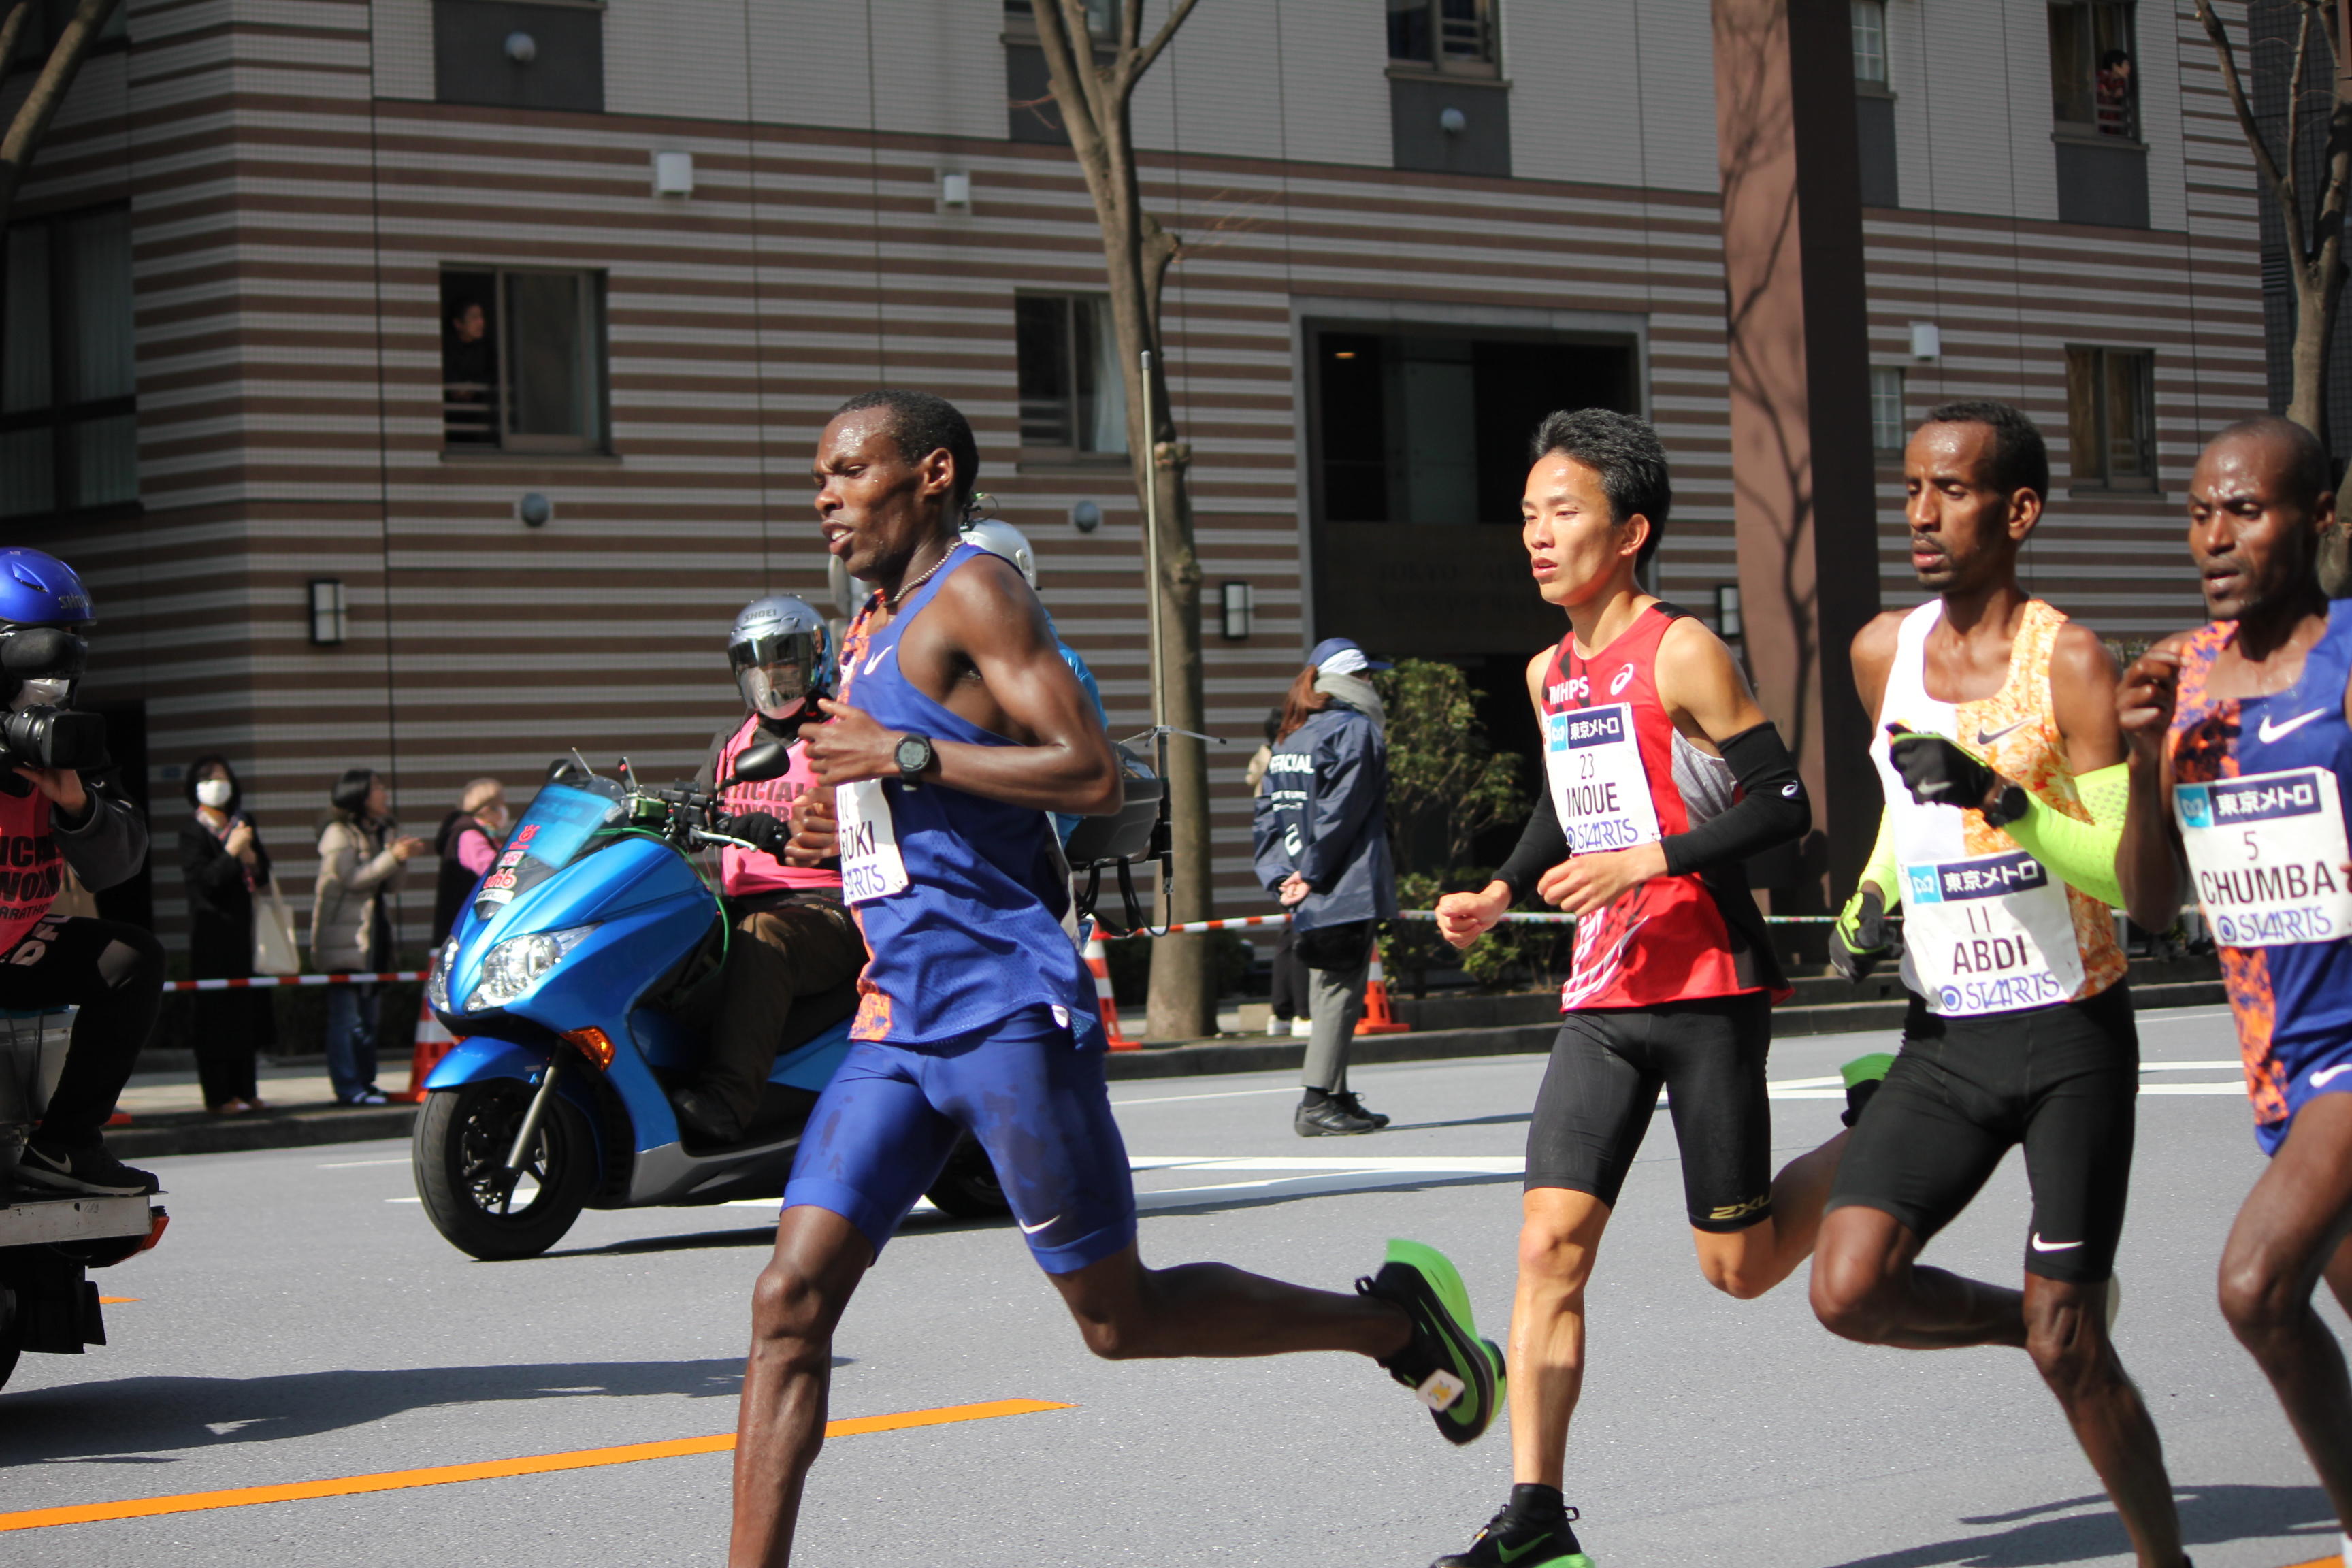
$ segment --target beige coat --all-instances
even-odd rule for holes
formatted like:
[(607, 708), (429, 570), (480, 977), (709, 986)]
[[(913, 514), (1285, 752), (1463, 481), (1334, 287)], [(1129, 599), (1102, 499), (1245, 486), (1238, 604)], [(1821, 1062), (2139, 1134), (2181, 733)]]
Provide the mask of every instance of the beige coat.
[(376, 956), (369, 952), (369, 940), (379, 903), (405, 864), (386, 846), (383, 827), (366, 828), (337, 819), (323, 829), (319, 845), (320, 868), (316, 882), (310, 946), (313, 968), (329, 973), (367, 971), (373, 967)]

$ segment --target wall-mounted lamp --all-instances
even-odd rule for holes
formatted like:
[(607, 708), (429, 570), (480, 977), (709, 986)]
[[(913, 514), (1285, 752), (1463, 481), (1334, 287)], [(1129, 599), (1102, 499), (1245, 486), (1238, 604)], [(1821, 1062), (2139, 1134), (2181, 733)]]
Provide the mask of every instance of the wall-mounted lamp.
[(1102, 511), (1098, 503), (1091, 500), (1082, 500), (1074, 503), (1070, 509), (1069, 517), (1072, 526), (1080, 533), (1093, 533), (1102, 525)]
[(940, 177), (940, 204), (942, 208), (969, 211), (971, 205), (971, 175), (965, 172), (942, 172)]
[(345, 584), (338, 578), (310, 579), (308, 585), (310, 623), (310, 640), (313, 646), (336, 646), (345, 642), (347, 631)]
[(1242, 580), (1226, 580), (1222, 584), (1222, 636), (1228, 640), (1245, 640), (1251, 636), (1254, 604), (1254, 590), (1251, 583)]
[(690, 196), (696, 184), (692, 153), (683, 151), (656, 151), (652, 153), (652, 192), (656, 196)]
[(1740, 604), (1740, 589), (1738, 584), (1719, 584), (1715, 588), (1716, 626), (1718, 636), (1727, 640), (1738, 638), (1744, 634)]
[(1941, 352), (1940, 331), (1938, 324), (1931, 321), (1911, 321), (1908, 327), (1910, 354), (1915, 360), (1930, 361), (1939, 359)]
[(541, 492), (527, 492), (515, 502), (515, 517), (526, 526), (535, 528), (542, 526), (551, 520), (553, 513), (552, 502)]
[(1456, 107), (1447, 107), (1441, 110), (1439, 118), (1440, 129), (1447, 135), (1459, 135), (1466, 130), (1467, 121), (1465, 112)]
[(512, 63), (519, 66), (526, 66), (535, 61), (537, 51), (536, 40), (529, 32), (516, 31), (509, 35), (502, 43), (504, 56)]

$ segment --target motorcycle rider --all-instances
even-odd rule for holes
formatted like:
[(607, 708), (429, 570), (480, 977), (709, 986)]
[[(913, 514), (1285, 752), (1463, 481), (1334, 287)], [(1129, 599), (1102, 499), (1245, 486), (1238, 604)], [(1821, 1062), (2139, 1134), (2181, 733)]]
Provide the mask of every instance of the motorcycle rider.
[[(1034, 595), (1038, 592), (1038, 575), (1033, 549), (1024, 534), (1012, 525), (982, 514), (963, 522), (960, 536), (966, 542), (1010, 562), (1021, 574)], [(1098, 719), (1107, 723), (1107, 715), (1097, 682), (1082, 657), (1061, 637), (1048, 611), (1045, 624), (1063, 662), (1069, 668), (1090, 700)], [(1072, 814), (1051, 813), (1058, 839), (1066, 845), (1081, 818)], [(992, 499), (982, 494), (972, 498), (978, 506), (987, 505)]]
[(753, 851), (729, 846), (721, 850), (721, 883), (733, 931), (719, 982), (720, 996), (703, 1067), (694, 1082), (671, 1096), (681, 1128), (707, 1145), (738, 1142), (752, 1121), (793, 1002), (853, 980), (866, 960), (863, 941), (842, 901), (829, 791), (816, 789), (798, 735), (820, 699), (835, 691), (836, 675), (831, 635), (822, 616), (797, 596), (770, 595), (753, 601), (738, 616), (728, 638), (728, 658), (748, 711), (740, 723), (715, 734), (699, 784), (708, 789), (729, 778), (744, 750), (763, 741), (782, 741), (790, 747), (791, 768), (778, 779), (736, 784), (720, 794), (730, 835), (767, 847)]
[(95, 615), (88, 594), (71, 567), (41, 551), (0, 548), (0, 700), (6, 710), (0, 740), (0, 1009), (79, 1007), (60, 1079), (15, 1172), (16, 1182), (61, 1194), (121, 1195), (157, 1191), (154, 1175), (122, 1164), (103, 1149), (101, 1133), (158, 1013), (164, 967), (163, 949), (152, 933), (127, 923), (50, 913), (67, 866), (93, 891), (118, 885), (134, 875), (147, 856), (148, 832), (141, 816), (123, 800), (104, 753), (102, 721), (71, 710)]

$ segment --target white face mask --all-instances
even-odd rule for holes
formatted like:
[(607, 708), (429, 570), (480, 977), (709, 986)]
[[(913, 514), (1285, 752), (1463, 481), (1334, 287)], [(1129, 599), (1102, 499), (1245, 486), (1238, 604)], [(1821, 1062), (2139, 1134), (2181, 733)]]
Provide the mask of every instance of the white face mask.
[(215, 809), (226, 807), (231, 800), (234, 791), (231, 783), (225, 779), (215, 777), (200, 781), (195, 786), (195, 796), (200, 805)]

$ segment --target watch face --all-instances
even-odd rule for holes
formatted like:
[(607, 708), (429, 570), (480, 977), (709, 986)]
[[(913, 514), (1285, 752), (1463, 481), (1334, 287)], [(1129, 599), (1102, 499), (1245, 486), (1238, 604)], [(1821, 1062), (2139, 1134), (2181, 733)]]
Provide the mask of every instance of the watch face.
[(901, 771), (917, 772), (928, 765), (931, 749), (926, 741), (919, 737), (908, 736), (898, 742), (895, 750), (895, 761)]

